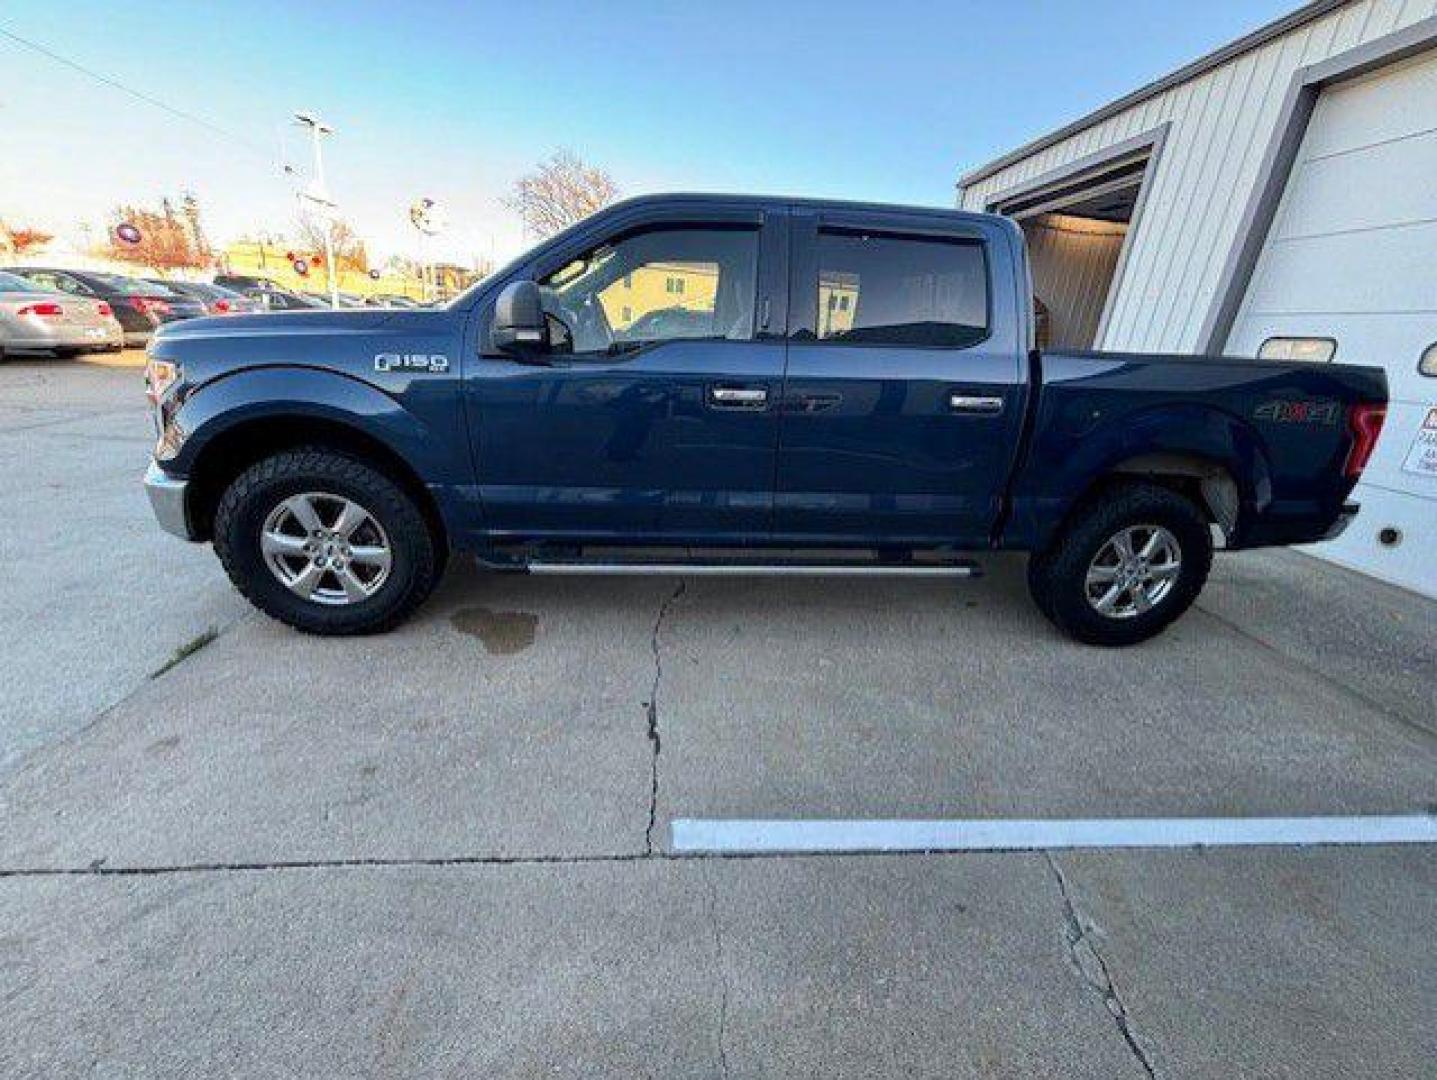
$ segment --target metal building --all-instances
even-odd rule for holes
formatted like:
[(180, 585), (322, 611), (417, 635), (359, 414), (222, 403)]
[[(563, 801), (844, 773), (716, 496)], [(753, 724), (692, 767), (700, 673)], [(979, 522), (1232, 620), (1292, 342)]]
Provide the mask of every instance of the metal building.
[(1430, 595), (1437, 595), (1437, 0), (1317, 0), (1156, 82), (961, 177), (960, 206), (1001, 212), (1019, 219), (1029, 239), (1035, 286), (1052, 344), (1080, 348), (1219, 353), (1383, 365), (1392, 400), (1382, 438), (1357, 494), (1365, 509), (1345, 536), (1312, 552)]

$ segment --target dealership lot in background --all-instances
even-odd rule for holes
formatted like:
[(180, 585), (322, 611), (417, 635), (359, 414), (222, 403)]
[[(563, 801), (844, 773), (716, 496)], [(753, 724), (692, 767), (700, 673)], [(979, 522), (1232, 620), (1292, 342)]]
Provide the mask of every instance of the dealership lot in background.
[(0, 441), (9, 462), (0, 546), (13, 573), (0, 601), (7, 642), (0, 707), (0, 999), (0, 1058), (15, 1075), (236, 1071), (264, 1075), (467, 1073), (654, 1075), (1418, 1075), (1434, 1057), (1437, 849), (1406, 847), (675, 859), (668, 825), (675, 818), (1017, 818), (1415, 814), (1437, 806), (1437, 604), (1292, 552), (1221, 557), (1199, 608), (1154, 643), (1115, 653), (1063, 640), (1027, 602), (1020, 559), (992, 559), (973, 584), (492, 578), (460, 564), (421, 616), (391, 636), (344, 641), (300, 637), (245, 610), (209, 553), (157, 534), (138, 483), (152, 438), (135, 367), (23, 360), (0, 365)]

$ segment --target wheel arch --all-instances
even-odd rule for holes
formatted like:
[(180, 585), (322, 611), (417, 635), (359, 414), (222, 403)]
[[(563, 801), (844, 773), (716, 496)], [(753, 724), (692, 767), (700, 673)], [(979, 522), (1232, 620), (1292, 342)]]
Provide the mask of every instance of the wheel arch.
[[(1048, 416), (1015, 494), (1013, 529), (1003, 535), (1012, 545), (1043, 551), (1080, 510), (1117, 485), (1138, 480), (1154, 483), (1189, 497), (1220, 528), (1229, 547), (1239, 545), (1248, 522), (1272, 500), (1272, 473), (1265, 445), (1252, 427), (1225, 409), (1200, 402), (1166, 403), (1108, 419), (1079, 434), (1066, 429), (1059, 416)], [(1095, 420), (1104, 408), (1099, 401), (1090, 414)]]
[(277, 412), (243, 418), (214, 433), (195, 453), (188, 472), (187, 509), (198, 539), (212, 539), (215, 510), (225, 489), (246, 469), (269, 456), (304, 446), (319, 447), (349, 454), (380, 470), (403, 488), (420, 509), (437, 546), (448, 549), (448, 530), (433, 494), (405, 458), (391, 446), (354, 423), (335, 416)]

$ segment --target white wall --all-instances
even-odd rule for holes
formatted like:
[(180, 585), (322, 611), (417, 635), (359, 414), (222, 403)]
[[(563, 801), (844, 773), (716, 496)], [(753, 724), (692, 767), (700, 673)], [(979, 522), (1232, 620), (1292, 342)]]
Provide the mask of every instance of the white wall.
[(991, 199), (1026, 181), (1169, 122), (1171, 126), (1150, 187), (1100, 348), (1187, 352), (1198, 349), (1200, 332), (1259, 170), (1261, 159), (1278, 121), (1284, 97), (1295, 71), (1436, 14), (1437, 0), (1355, 0), (1329, 14), (1009, 166), (960, 192), (961, 207), (983, 210)]

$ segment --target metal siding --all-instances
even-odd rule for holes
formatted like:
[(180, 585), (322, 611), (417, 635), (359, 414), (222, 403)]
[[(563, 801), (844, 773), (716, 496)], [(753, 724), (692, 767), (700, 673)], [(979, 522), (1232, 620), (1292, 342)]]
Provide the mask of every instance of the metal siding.
[(979, 210), (1004, 191), (1166, 121), (1172, 125), (1148, 193), (1143, 219), (1133, 234), (1125, 268), (1100, 348), (1183, 352), (1197, 350), (1203, 317), (1218, 287), (1224, 258), (1236, 239), (1248, 193), (1255, 185), (1264, 147), (1276, 127), (1289, 84), (1296, 70), (1436, 14), (1437, 0), (1356, 0), (1345, 6), (1090, 127), (1005, 168), (961, 191), (960, 206)]
[(1075, 229), (1062, 215), (1048, 214), (1025, 223), (1034, 278), (1034, 292), (1048, 308), (1053, 346), (1090, 348), (1100, 322), (1108, 285), (1118, 261), (1126, 229), (1120, 225), (1086, 229), (1080, 221)]

